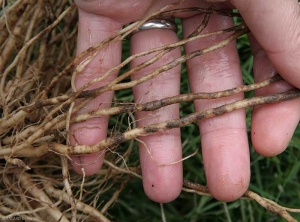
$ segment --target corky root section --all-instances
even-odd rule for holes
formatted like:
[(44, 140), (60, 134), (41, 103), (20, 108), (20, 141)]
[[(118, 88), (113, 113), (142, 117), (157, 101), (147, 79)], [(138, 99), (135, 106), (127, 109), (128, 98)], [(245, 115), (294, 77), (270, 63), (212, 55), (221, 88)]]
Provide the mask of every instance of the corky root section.
[[(280, 102), (300, 97), (300, 90), (296, 89), (286, 92), (266, 96), (249, 98), (200, 112), (191, 113), (180, 118), (139, 128), (132, 124), (94, 145), (82, 145), (70, 146), (68, 142), (70, 124), (108, 115), (113, 116), (127, 114), (134, 123), (132, 112), (140, 111), (152, 111), (176, 103), (190, 102), (201, 99), (215, 99), (255, 90), (283, 80), (279, 75), (258, 83), (212, 93), (189, 93), (150, 102), (144, 104), (127, 101), (115, 103), (111, 108), (99, 109), (88, 113), (75, 115), (77, 111), (94, 98), (108, 91), (120, 92), (144, 82), (197, 56), (201, 56), (221, 48), (250, 31), (243, 22), (231, 28), (203, 34), (202, 31), (206, 26), (212, 14), (234, 17), (241, 17), (238, 13), (219, 10), (212, 8), (176, 8), (182, 1), (167, 6), (137, 22), (133, 23), (96, 45), (75, 57), (75, 52), (77, 29), (77, 9), (73, 1), (63, 0), (22, 0), (8, 1), (0, 0), (0, 51), (0, 109), (1, 113), (0, 126), (1, 145), (0, 150), (1, 177), (0, 186), (0, 219), (4, 220), (18, 216), (31, 222), (33, 217), (37, 221), (76, 221), (80, 220), (97, 221), (109, 221), (108, 209), (116, 200), (128, 181), (134, 178), (142, 178), (138, 164), (130, 168), (126, 164), (133, 151), (133, 141), (138, 137), (161, 131), (182, 127), (202, 119), (209, 118), (236, 110), (263, 104)], [(190, 36), (175, 43), (130, 56), (124, 59), (121, 64), (109, 70), (102, 76), (91, 81), (75, 92), (71, 87), (71, 76), (80, 73), (99, 51), (113, 41), (121, 41), (125, 39), (145, 21), (163, 16), (170, 16), (174, 13), (192, 11), (205, 14), (203, 21), (199, 21), (199, 26)], [(127, 81), (132, 74), (147, 67), (172, 50), (196, 39), (209, 37), (224, 34), (224, 39), (215, 45), (193, 51), (163, 65), (139, 79)], [(100, 150), (107, 150), (114, 154), (118, 148), (118, 156), (109, 155), (98, 175), (87, 178), (78, 176), (69, 171), (69, 156), (73, 155), (94, 153)], [(300, 210), (283, 207), (248, 190), (243, 197), (257, 201), (261, 206), (281, 216), (289, 221), (295, 221), (288, 212), (299, 212)], [(183, 191), (203, 195), (210, 195), (208, 188), (184, 179)], [(122, 69), (126, 71), (104, 86), (91, 90), (85, 90), (91, 85), (105, 79), (113, 72)], [(129, 70), (124, 69), (133, 59), (156, 52), (151, 59)], [(104, 203), (99, 200), (108, 189), (114, 190), (109, 200)], [(81, 99), (81, 104), (73, 108), (73, 104), (76, 99)], [(98, 202), (102, 203), (100, 208)]]

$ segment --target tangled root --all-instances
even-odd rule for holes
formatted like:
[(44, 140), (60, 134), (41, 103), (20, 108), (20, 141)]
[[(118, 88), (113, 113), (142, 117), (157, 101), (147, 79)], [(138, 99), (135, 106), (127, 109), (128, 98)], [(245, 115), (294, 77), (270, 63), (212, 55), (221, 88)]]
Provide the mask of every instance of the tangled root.
[[(80, 108), (97, 96), (108, 91), (122, 91), (146, 81), (194, 57), (203, 55), (219, 49), (249, 31), (245, 24), (212, 33), (200, 34), (208, 21), (203, 21), (191, 36), (178, 42), (128, 57), (118, 66), (111, 69), (103, 76), (90, 82), (74, 93), (71, 88), (71, 75), (77, 75), (99, 51), (112, 41), (124, 39), (141, 24), (149, 19), (182, 11), (196, 10), (208, 15), (214, 13), (230, 16), (239, 16), (238, 13), (223, 12), (212, 9), (191, 8), (170, 10), (166, 7), (139, 21), (125, 27), (117, 33), (75, 57), (75, 52), (77, 29), (77, 10), (75, 5), (67, 0), (54, 1), (16, 0), (14, 1), (1, 1), (0, 36), (1, 53), (0, 62), (1, 77), (0, 82), (0, 103), (1, 107), (0, 132), (1, 139), (0, 156), (1, 160), (0, 203), (0, 219), (7, 220), (18, 217), (26, 221), (75, 221), (79, 220), (96, 221), (110, 221), (109, 208), (116, 200), (128, 181), (134, 178), (142, 178), (138, 164), (128, 168), (126, 164), (133, 151), (133, 140), (142, 135), (184, 126), (200, 119), (221, 115), (234, 110), (262, 104), (279, 102), (300, 97), (300, 90), (294, 90), (267, 96), (250, 98), (201, 112), (192, 113), (179, 119), (153, 124), (143, 128), (121, 129), (119, 134), (113, 135), (92, 146), (77, 145), (71, 147), (67, 142), (69, 124), (105, 115), (121, 115), (141, 111), (151, 111), (174, 103), (189, 102), (199, 99), (215, 99), (264, 87), (277, 81), (283, 81), (279, 75), (260, 83), (246, 85), (220, 92), (210, 93), (185, 94), (143, 104), (135, 103), (126, 103), (80, 115), (72, 115)], [(215, 45), (187, 54), (158, 68), (141, 79), (123, 83), (123, 80), (139, 70), (149, 66), (171, 50), (196, 39), (226, 33), (231, 33), (229, 37)], [(93, 153), (100, 150), (114, 150), (126, 141), (126, 149), (120, 149), (117, 156), (110, 155), (97, 175), (87, 178), (76, 175), (70, 171), (68, 161), (70, 155)], [(127, 71), (105, 86), (94, 90), (86, 90), (90, 85), (107, 77), (114, 71), (124, 67), (135, 58), (148, 54), (158, 52), (153, 58), (137, 67)], [(299, 212), (300, 210), (285, 208), (248, 190), (243, 197), (259, 202), (261, 206), (274, 213), (278, 214), (289, 221), (295, 221), (288, 212)], [(210, 195), (208, 188), (184, 179), (183, 191), (203, 195)], [(105, 203), (100, 201), (101, 195), (110, 189), (115, 191)], [(71, 108), (74, 101), (79, 98), (83, 100), (81, 107)], [(84, 62), (79, 63), (80, 59), (87, 56)]]

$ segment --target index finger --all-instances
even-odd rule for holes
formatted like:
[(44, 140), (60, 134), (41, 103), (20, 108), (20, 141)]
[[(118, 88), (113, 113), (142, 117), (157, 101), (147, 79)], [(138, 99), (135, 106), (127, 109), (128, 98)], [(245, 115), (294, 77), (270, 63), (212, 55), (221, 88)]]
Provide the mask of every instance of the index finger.
[(266, 0), (262, 1), (258, 0), (231, 0), (230, 2), (239, 10), (244, 20), (259, 43), (266, 52), (273, 65), (283, 78), (300, 89), (300, 68), (299, 64), (300, 50), (300, 7), (297, 0)]

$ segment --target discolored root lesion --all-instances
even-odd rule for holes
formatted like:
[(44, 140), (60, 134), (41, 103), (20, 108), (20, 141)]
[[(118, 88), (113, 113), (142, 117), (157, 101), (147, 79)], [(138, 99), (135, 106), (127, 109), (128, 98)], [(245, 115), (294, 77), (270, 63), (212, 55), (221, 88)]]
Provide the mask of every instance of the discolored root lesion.
[[(192, 8), (176, 9), (177, 5), (184, 1), (169, 5), (142, 19), (125, 27), (113, 35), (75, 57), (75, 50), (77, 30), (77, 10), (75, 4), (70, 1), (41, 0), (37, 2), (32, 0), (16, 0), (14, 1), (0, 1), (0, 52), (0, 110), (1, 114), (0, 125), (0, 168), (2, 177), (0, 184), (0, 220), (19, 216), (28, 221), (34, 218), (38, 221), (75, 221), (79, 220), (98, 221), (109, 221), (109, 209), (126, 186), (126, 182), (134, 178), (142, 178), (138, 164), (128, 166), (127, 164), (134, 149), (134, 140), (139, 137), (189, 125), (202, 119), (209, 118), (237, 110), (264, 104), (282, 102), (300, 97), (300, 89), (294, 89), (289, 91), (265, 96), (248, 98), (203, 111), (191, 113), (169, 121), (161, 122), (143, 127), (135, 127), (133, 114), (138, 111), (152, 111), (177, 103), (191, 103), (196, 100), (205, 99), (217, 99), (255, 90), (284, 80), (278, 75), (259, 83), (241, 86), (219, 92), (207, 93), (188, 93), (144, 103), (133, 102), (131, 100), (120, 102), (116, 99), (110, 108), (100, 109), (82, 114), (75, 113), (96, 97), (108, 91), (113, 91), (117, 94), (149, 80), (195, 57), (204, 55), (224, 47), (244, 34), (249, 33), (249, 29), (242, 23), (231, 28), (208, 33), (202, 33), (212, 15), (240, 17), (239, 13), (219, 10), (212, 8)], [(126, 41), (132, 32), (147, 20), (189, 11), (205, 14), (203, 21), (199, 21), (199, 27), (187, 38), (174, 43), (129, 56), (117, 66), (110, 69), (102, 76), (92, 80), (76, 91), (71, 90), (72, 76), (78, 75), (96, 55), (110, 43), (116, 41)], [(105, 116), (117, 119), (121, 116), (130, 116), (129, 127), (114, 126), (120, 130), (114, 131), (105, 139), (94, 145), (82, 145), (70, 146), (68, 142), (70, 124)], [(128, 80), (130, 76), (154, 63), (169, 52), (197, 39), (219, 35), (225, 37), (218, 43), (205, 48), (197, 49), (163, 65), (136, 80)], [(69, 166), (70, 155), (90, 154), (104, 149), (112, 154), (104, 162), (104, 166), (96, 176), (87, 178), (73, 174)], [(266, 209), (280, 215), (289, 221), (294, 221), (288, 214), (290, 210), (259, 196), (251, 191), (246, 191), (245, 197), (255, 200)], [(185, 180), (183, 191), (197, 193), (201, 195), (209, 195), (208, 190)], [(91, 90), (86, 90), (93, 84), (104, 80), (116, 71), (123, 69), (122, 74), (102, 87)], [(132, 60), (149, 54), (153, 55), (151, 59), (131, 69), (125, 69)], [(109, 200), (104, 203), (99, 200), (107, 190), (114, 190)], [(80, 105), (72, 106), (76, 100), (81, 100)]]

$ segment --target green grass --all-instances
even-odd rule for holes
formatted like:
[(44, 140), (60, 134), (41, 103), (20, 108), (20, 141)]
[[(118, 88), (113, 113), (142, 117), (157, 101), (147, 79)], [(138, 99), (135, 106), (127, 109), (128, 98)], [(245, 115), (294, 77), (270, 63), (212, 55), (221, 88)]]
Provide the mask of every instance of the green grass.
[[(282, 205), (293, 208), (300, 208), (300, 160), (300, 128), (299, 125), (286, 151), (276, 157), (266, 158), (259, 155), (254, 151), (250, 140), (251, 166), (251, 183), (249, 189)], [(183, 192), (174, 202), (164, 204), (164, 211), (167, 221), (177, 222), (188, 221), (199, 221), (203, 222), (222, 221), (253, 221), (257, 222), (274, 221), (285, 221), (285, 220), (271, 213), (253, 201), (247, 200), (239, 200), (229, 203), (222, 203), (210, 197), (206, 197)], [(121, 193), (118, 199), (108, 211), (113, 221), (133, 221), (148, 222), (162, 221), (160, 205), (148, 199), (144, 193), (141, 180), (136, 178), (129, 179), (124, 189)], [(237, 42), (237, 47), (240, 55), (241, 67), (245, 84), (250, 84), (254, 82), (252, 72), (252, 65), (253, 59), (251, 54), (247, 37), (243, 36)], [(200, 152), (183, 163), (184, 167), (184, 177), (200, 184), (206, 184), (203, 166), (202, 156)], [(181, 129), (182, 134), (183, 150), (184, 156), (193, 153), (200, 145), (199, 131), (197, 124), (192, 124)], [(127, 115), (117, 117), (110, 120), (110, 128), (116, 132), (124, 130), (128, 125)], [(126, 90), (116, 93), (116, 99), (123, 101), (133, 101), (132, 90)], [(181, 92), (186, 94), (189, 90), (185, 65), (183, 65), (182, 72)], [(129, 166), (135, 166), (139, 163), (137, 147), (135, 143), (135, 148), (128, 162)], [(181, 116), (193, 112), (193, 107), (183, 103), (181, 106)], [(123, 59), (129, 56), (129, 41), (124, 41), (124, 46)], [(249, 129), (251, 122), (251, 116), (249, 110), (247, 110), (247, 125)], [(110, 189), (101, 199), (110, 198), (114, 190)], [(127, 144), (123, 144), (118, 150), (126, 150)], [(300, 221), (300, 214), (292, 214), (296, 219)], [(254, 96), (252, 92), (246, 94), (246, 97)], [(115, 128), (116, 124), (121, 127)], [(248, 131), (250, 138), (250, 130)]]

